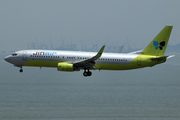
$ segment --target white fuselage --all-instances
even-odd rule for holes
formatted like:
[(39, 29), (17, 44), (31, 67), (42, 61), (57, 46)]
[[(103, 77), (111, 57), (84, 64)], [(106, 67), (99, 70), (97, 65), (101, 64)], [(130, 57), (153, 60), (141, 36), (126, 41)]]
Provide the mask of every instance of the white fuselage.
[[(90, 52), (72, 51), (66, 51), (48, 50), (21, 50), (23, 51), (18, 51), (14, 53), (17, 55), (10, 55), (5, 58), (5, 60), (15, 65), (16, 66), (25, 66), (22, 64), (24, 64), (31, 61), (47, 61), (62, 62), (73, 63), (78, 61), (82, 61), (90, 58), (96, 55), (96, 52)], [(140, 54), (131, 54), (113, 53), (103, 53), (101, 57), (96, 60), (96, 63), (111, 64), (128, 64), (133, 61), (133, 59), (137, 57)], [(51, 66), (47, 65), (47, 67), (55, 67), (58, 65), (56, 64), (57, 65)], [(46, 66), (41, 66), (44, 67)]]

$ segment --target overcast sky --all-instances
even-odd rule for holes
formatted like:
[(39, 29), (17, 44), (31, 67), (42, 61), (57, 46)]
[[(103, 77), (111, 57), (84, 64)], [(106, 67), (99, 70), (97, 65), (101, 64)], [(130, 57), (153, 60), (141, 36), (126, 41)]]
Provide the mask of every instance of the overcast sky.
[(63, 39), (65, 44), (69, 44), (72, 43), (77, 45), (80, 50), (82, 42), (87, 46), (91, 46), (94, 44), (98, 44), (99, 48), (100, 47), (105, 44), (110, 45), (118, 45), (120, 46), (127, 43), (127, 39), (131, 46), (135, 46), (138, 48), (146, 47), (153, 38), (163, 29), (165, 25), (174, 25), (172, 32), (169, 43), (172, 45), (180, 43), (179, 37), (180, 31), (180, 0), (0, 0), (0, 51), (4, 50), (6, 51), (27, 49), (28, 44), (30, 44), (34, 42), (38, 42), (40, 44), (44, 43), (50, 46), (50, 36), (54, 47), (60, 47)]

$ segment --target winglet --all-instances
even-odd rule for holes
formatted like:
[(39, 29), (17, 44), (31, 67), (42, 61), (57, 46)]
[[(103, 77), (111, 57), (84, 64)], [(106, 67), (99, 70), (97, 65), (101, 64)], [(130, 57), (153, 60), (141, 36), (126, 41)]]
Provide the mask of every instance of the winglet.
[(98, 55), (101, 55), (99, 56), (100, 58), (104, 50), (105, 46), (106, 45), (102, 46), (103, 47), (99, 50)]
[(105, 46), (106, 45), (102, 46), (102, 47), (97, 54), (93, 57), (89, 59), (81, 61), (77, 61), (73, 63), (75, 66), (87, 68), (94, 68), (95, 64), (95, 60), (96, 60), (100, 57), (101, 57), (102, 54), (104, 50)]
[(102, 54), (104, 50), (105, 46), (106, 45), (102, 46), (102, 47), (96, 55), (97, 56), (92, 57), (95, 59), (93, 60), (97, 60), (100, 56), (101, 57)]

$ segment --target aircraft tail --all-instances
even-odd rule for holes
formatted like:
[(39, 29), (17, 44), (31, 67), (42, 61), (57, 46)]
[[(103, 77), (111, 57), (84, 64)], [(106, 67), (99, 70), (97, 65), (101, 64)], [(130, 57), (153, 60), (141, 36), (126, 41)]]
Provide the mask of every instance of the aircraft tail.
[(173, 27), (174, 26), (168, 25), (166, 25), (162, 30), (151, 42), (143, 51), (142, 54), (148, 55), (159, 56), (164, 56), (164, 55), (168, 42), (171, 32), (171, 31)]

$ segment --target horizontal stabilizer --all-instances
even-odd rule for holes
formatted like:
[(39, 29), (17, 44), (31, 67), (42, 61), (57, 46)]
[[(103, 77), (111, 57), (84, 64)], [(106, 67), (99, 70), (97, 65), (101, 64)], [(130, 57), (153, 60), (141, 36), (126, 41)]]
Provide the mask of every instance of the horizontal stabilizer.
[(151, 58), (151, 60), (156, 61), (165, 60), (175, 56), (176, 55), (172, 55), (170, 56), (165, 56), (153, 58)]
[(176, 55), (170, 55), (172, 56), (168, 56), (167, 59), (168, 59), (175, 56)]
[(144, 49), (143, 49), (141, 50), (140, 50), (128, 53), (129, 54), (141, 54), (142, 53)]
[(169, 56), (163, 56), (161, 57), (151, 58), (151, 60), (159, 61), (162, 60), (167, 60), (165, 59)]
[(151, 60), (156, 61), (166, 60), (166, 58), (170, 57), (168, 56), (163, 56), (161, 57), (151, 58)]

